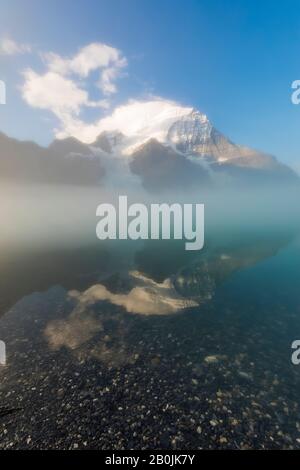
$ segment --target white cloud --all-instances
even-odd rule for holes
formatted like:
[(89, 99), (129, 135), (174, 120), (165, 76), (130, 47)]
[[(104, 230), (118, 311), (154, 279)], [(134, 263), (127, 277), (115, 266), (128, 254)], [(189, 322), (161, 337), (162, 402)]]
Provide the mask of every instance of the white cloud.
[(150, 100), (131, 100), (126, 104), (116, 107), (111, 114), (91, 124), (79, 120), (75, 120), (63, 129), (57, 136), (61, 138), (72, 135), (86, 143), (90, 143), (94, 142), (98, 135), (105, 131), (113, 131), (117, 130), (121, 132), (126, 136), (130, 138), (128, 147), (124, 148), (124, 153), (130, 153), (134, 147), (140, 145), (151, 137), (163, 142), (166, 140), (168, 131), (171, 125), (182, 117), (192, 111), (192, 107), (185, 107), (173, 101), (153, 96)]
[(160, 98), (156, 98), (151, 100), (145, 101), (130, 100), (127, 104), (117, 107), (110, 116), (104, 118), (99, 121), (98, 126), (100, 131), (105, 130), (113, 130), (117, 129), (128, 136), (134, 136), (149, 137), (149, 135), (159, 140), (163, 140), (172, 123), (179, 120), (182, 116), (191, 112), (193, 108), (184, 107), (173, 101)]
[(127, 66), (127, 60), (122, 56), (121, 52), (117, 49), (102, 43), (92, 43), (80, 49), (78, 53), (73, 58), (65, 58), (53, 53), (44, 54), (44, 59), (49, 69), (63, 75), (70, 74), (75, 74), (81, 77), (87, 77), (93, 71), (110, 67), (117, 69)]
[[(58, 136), (75, 135), (86, 125), (79, 118), (80, 112), (86, 107), (107, 109), (109, 105), (108, 96), (117, 92), (116, 80), (127, 63), (126, 59), (119, 50), (101, 43), (93, 43), (82, 48), (75, 56), (68, 58), (52, 53), (43, 54), (42, 58), (47, 70), (41, 74), (29, 69), (23, 72), (24, 82), (21, 88), (23, 98), (30, 106), (51, 111), (59, 119), (60, 128), (57, 132)], [(84, 80), (88, 78), (91, 73), (99, 71), (99, 78), (95, 85), (101, 91), (100, 100), (90, 100), (87, 85)]]
[(25, 44), (18, 43), (13, 40), (9, 38), (4, 38), (0, 39), (0, 55), (9, 55), (7, 56), (22, 54), (29, 53), (31, 52), (31, 48), (29, 45)]
[(118, 75), (119, 71), (115, 67), (111, 67), (106, 69), (102, 72), (100, 80), (98, 83), (99, 88), (102, 90), (105, 95), (107, 95), (117, 92), (116, 87), (114, 82)]
[[(117, 107), (111, 114), (91, 122), (85, 122), (81, 112), (86, 108), (108, 109), (110, 105), (109, 95), (117, 92), (116, 80), (123, 72), (127, 64), (127, 60), (119, 50), (101, 43), (92, 43), (80, 49), (74, 56), (65, 57), (52, 53), (42, 54), (45, 71), (41, 74), (29, 68), (23, 72), (24, 82), (21, 88), (23, 99), (32, 107), (50, 111), (58, 118), (59, 126), (54, 130), (56, 138), (62, 138), (73, 136), (86, 143), (93, 143), (101, 132), (118, 130), (129, 138), (127, 147), (123, 149), (125, 153), (130, 153), (135, 146), (139, 145), (151, 137), (163, 142), (166, 138), (167, 132), (173, 122), (178, 121), (182, 116), (191, 112), (192, 108), (182, 106), (175, 102), (157, 97), (142, 101), (132, 100), (125, 104)], [(88, 89), (91, 79), (95, 78), (94, 85), (100, 91), (98, 100), (91, 100)], [(99, 76), (94, 77), (93, 71)]]
[(29, 105), (37, 108), (50, 110), (59, 117), (64, 115), (64, 113), (78, 115), (82, 106), (88, 103), (88, 93), (75, 84), (72, 80), (64, 77), (54, 72), (50, 71), (43, 75), (38, 74), (29, 68), (23, 73), (25, 80), (22, 91), (23, 93), (23, 97)]

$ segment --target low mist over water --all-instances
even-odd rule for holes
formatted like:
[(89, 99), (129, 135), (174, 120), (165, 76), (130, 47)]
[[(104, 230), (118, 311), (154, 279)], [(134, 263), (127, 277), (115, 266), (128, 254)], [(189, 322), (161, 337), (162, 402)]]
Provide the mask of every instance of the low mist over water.
[[(16, 251), (24, 249), (34, 250), (63, 247), (69, 248), (97, 243), (101, 243), (96, 237), (96, 226), (97, 222), (96, 211), (98, 205), (104, 203), (110, 203), (118, 208), (118, 198), (120, 194), (112, 189), (104, 189), (93, 187), (75, 186), (19, 185), (3, 184), (0, 191), (2, 226), (0, 236), (0, 243), (3, 248)], [(227, 232), (250, 232), (263, 229), (279, 233), (290, 228), (297, 228), (300, 210), (297, 202), (299, 198), (300, 188), (274, 187), (264, 189), (249, 189), (200, 191), (171, 192), (160, 194), (150, 195), (143, 191), (125, 191), (128, 198), (128, 204), (141, 203), (148, 205), (155, 203), (180, 203), (205, 204), (205, 231), (208, 236), (217, 237), (226, 237)], [(209, 242), (207, 239), (205, 244), (208, 249)]]

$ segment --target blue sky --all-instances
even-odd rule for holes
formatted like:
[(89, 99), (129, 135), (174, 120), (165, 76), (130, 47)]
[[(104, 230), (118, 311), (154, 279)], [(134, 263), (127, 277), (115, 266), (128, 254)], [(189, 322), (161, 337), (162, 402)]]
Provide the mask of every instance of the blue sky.
[[(19, 48), (18, 53), (0, 54), (0, 79), (7, 83), (7, 106), (0, 106), (0, 130), (22, 139), (31, 139), (46, 145), (53, 137), (53, 131), (58, 125), (57, 117), (51, 111), (31, 106), (22, 98), (23, 72), (29, 68), (39, 75), (47, 72), (41, 56), (53, 52), (63, 58), (75, 56), (79, 49), (92, 43), (104, 43), (119, 51), (121, 59), (126, 57), (126, 64), (119, 67), (115, 93), (111, 93), (108, 100), (110, 109), (130, 99), (143, 99), (151, 94), (192, 106), (206, 113), (216, 127), (236, 142), (269, 152), (300, 170), (299, 134), (300, 126), (300, 107), (291, 104), (291, 83), (300, 77), (300, 21), (298, 0), (275, 1), (241, 0), (138, 0), (59, 0), (2, 0), (0, 8), (1, 25), (0, 38), (10, 38)], [(92, 105), (83, 111), (84, 119), (91, 121), (111, 111), (97, 105)], [(100, 95), (92, 83), (94, 70), (85, 82), (92, 102), (109, 97)]]

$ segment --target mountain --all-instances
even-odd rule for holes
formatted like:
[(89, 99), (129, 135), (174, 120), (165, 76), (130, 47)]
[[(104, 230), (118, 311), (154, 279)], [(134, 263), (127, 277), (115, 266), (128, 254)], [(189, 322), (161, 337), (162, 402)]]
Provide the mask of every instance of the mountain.
[(103, 131), (97, 138), (95, 142), (93, 143), (93, 147), (101, 149), (103, 152), (110, 153), (110, 154), (114, 152), (119, 145), (121, 145), (124, 138), (123, 134), (119, 132), (109, 132)]
[(184, 107), (173, 102), (157, 98), (150, 101), (132, 101), (115, 109), (111, 115), (101, 119), (95, 127), (95, 140), (85, 143), (73, 137), (54, 141), (47, 149), (30, 142), (21, 142), (0, 134), (0, 179), (32, 182), (95, 185), (102, 183), (118, 185), (124, 183), (131, 185), (137, 182), (149, 191), (192, 188), (201, 188), (209, 186), (255, 185), (278, 184), (299, 184), (299, 178), (293, 170), (278, 161), (274, 156), (235, 144), (214, 127), (205, 114), (191, 107)]
[(173, 123), (168, 131), (166, 141), (175, 145), (177, 150), (185, 154), (193, 155), (215, 161), (221, 162), (241, 157), (258, 157), (259, 153), (246, 147), (242, 147), (235, 144), (214, 128), (208, 119), (207, 116), (193, 109), (190, 113), (181, 117), (181, 119)]
[(92, 153), (88, 146), (80, 142), (74, 138), (69, 138), (62, 141), (56, 140), (47, 148), (42, 147), (32, 142), (22, 142), (8, 137), (0, 132), (0, 177), (2, 181), (13, 182), (35, 183), (58, 184), (94, 185), (99, 184), (103, 177), (105, 172), (103, 167), (99, 158)]
[(299, 178), (293, 170), (277, 161), (274, 156), (243, 146), (235, 144), (213, 126), (206, 115), (193, 108), (179, 106), (178, 104), (164, 100), (157, 99), (149, 102), (131, 102), (127, 105), (117, 108), (111, 116), (100, 121), (99, 128), (105, 129), (93, 145), (100, 147), (106, 152), (109, 147), (109, 153), (127, 160), (130, 170), (141, 178), (143, 186), (148, 190), (153, 191), (164, 189), (188, 187), (204, 187), (212, 184), (233, 185), (262, 185), (275, 183), (299, 184)]
[(131, 155), (132, 159), (130, 163), (130, 168), (133, 173), (142, 177), (144, 187), (148, 190), (159, 190), (163, 188), (184, 190), (186, 188), (206, 187), (211, 184), (211, 179), (207, 170), (200, 165), (196, 165), (186, 158), (182, 154), (177, 152), (171, 147), (165, 146), (154, 139), (150, 139)]

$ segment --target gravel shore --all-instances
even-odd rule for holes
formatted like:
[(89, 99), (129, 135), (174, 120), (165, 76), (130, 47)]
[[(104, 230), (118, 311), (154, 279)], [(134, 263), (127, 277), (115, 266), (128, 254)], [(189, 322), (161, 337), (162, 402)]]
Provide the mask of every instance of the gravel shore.
[(1, 336), (7, 343), (8, 365), (0, 369), (0, 449), (104, 449), (111, 450), (134, 449), (290, 449), (300, 448), (300, 401), (298, 392), (300, 384), (300, 370), (290, 363), (290, 339), (299, 326), (296, 312), (290, 314), (280, 303), (273, 313), (229, 299), (217, 298), (205, 306), (188, 310), (178, 315), (164, 317), (129, 315), (119, 308), (104, 302), (95, 305), (92, 317), (102, 325), (73, 348), (64, 346), (57, 348), (50, 347), (46, 331), (51, 319), (67, 319), (72, 309), (65, 290), (57, 286), (42, 294), (34, 294), (24, 299), (0, 320)]

